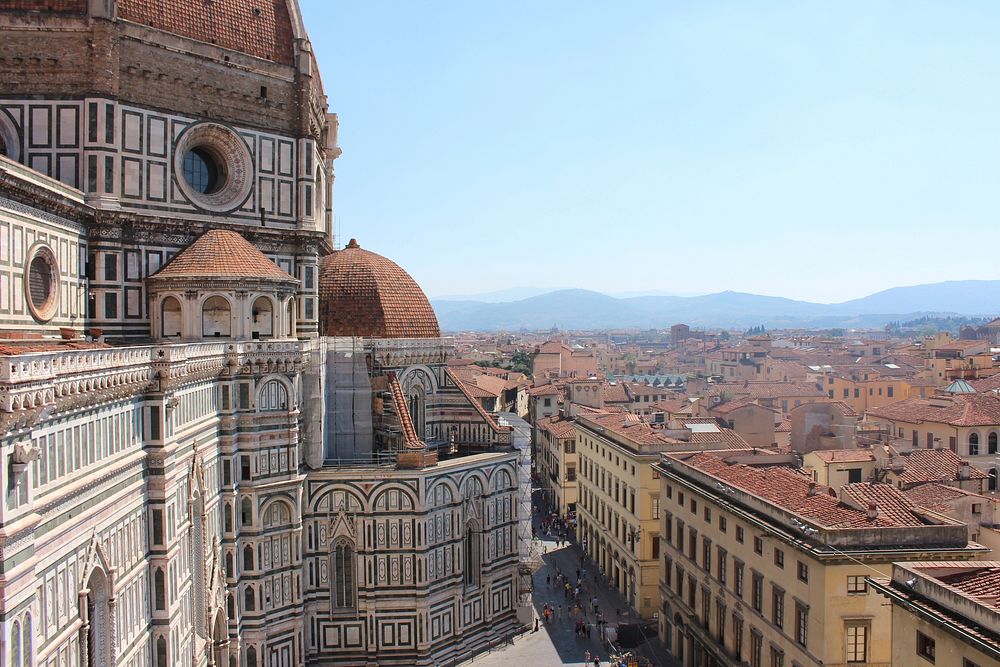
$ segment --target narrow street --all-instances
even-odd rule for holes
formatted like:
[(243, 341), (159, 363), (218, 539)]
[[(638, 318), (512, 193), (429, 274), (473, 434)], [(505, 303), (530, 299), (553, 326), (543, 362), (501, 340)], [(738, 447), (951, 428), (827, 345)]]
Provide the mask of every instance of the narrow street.
[[(573, 543), (559, 547), (554, 537), (543, 537), (539, 529), (544, 565), (534, 574), (534, 605), (536, 615), (539, 619), (539, 632), (527, 632), (509, 646), (480, 656), (468, 664), (488, 667), (584, 665), (585, 652), (589, 651), (590, 657), (589, 667), (593, 667), (593, 658), (600, 656), (602, 667), (608, 667), (609, 652), (606, 644), (601, 641), (590, 600), (596, 596), (599, 610), (608, 623), (617, 624), (619, 620), (618, 610), (622, 610), (621, 621), (627, 623), (637, 620), (627, 614), (627, 606), (623, 597), (600, 582), (595, 582), (592, 565), (581, 564), (581, 550)], [(586, 569), (581, 597), (584, 619), (591, 627), (591, 636), (587, 638), (577, 636), (575, 632), (577, 617), (568, 609), (572, 604), (557, 587), (556, 578), (558, 571), (575, 580), (577, 569)], [(655, 667), (679, 667), (667, 654), (655, 634), (655, 630), (650, 630), (651, 635), (636, 648), (630, 650), (634, 655), (648, 658)], [(547, 603), (558, 610), (550, 623), (546, 624), (542, 617), (543, 608)]]

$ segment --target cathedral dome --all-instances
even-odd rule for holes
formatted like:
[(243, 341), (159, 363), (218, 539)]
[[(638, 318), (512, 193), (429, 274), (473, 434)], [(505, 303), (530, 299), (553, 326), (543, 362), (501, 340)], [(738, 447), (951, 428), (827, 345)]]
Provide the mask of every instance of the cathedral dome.
[(353, 238), (346, 247), (323, 258), (320, 267), (320, 331), (323, 336), (357, 336), (369, 338), (436, 338), (441, 336), (437, 318), (425, 294), (409, 274), (389, 259), (361, 248)]

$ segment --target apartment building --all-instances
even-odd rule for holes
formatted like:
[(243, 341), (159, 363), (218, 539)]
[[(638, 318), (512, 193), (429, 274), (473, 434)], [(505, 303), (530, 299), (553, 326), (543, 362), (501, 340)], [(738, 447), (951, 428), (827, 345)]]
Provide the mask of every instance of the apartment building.
[(966, 393), (944, 393), (925, 399), (913, 398), (868, 411), (868, 419), (887, 428), (893, 437), (909, 441), (912, 447), (924, 449), (947, 448), (988, 474), (987, 490), (994, 491), (998, 489), (998, 455), (1000, 448), (1000, 396), (992, 392), (975, 392), (969, 387)]
[(934, 665), (942, 667), (991, 667), (1000, 664), (1000, 613), (997, 606), (997, 591), (1000, 587), (1000, 561), (975, 561), (962, 563), (938, 563), (930, 562), (902, 563), (894, 565), (891, 578), (877, 578), (870, 583), (873, 589), (891, 601), (892, 665)]
[(584, 551), (614, 587), (626, 596), (632, 609), (645, 618), (652, 616), (658, 606), (658, 573), (660, 553), (660, 488), (658, 474), (650, 466), (658, 460), (661, 453), (712, 450), (749, 451), (751, 447), (733, 431), (717, 427), (714, 423), (697, 423), (694, 419), (689, 427), (679, 420), (665, 424), (647, 423), (635, 414), (621, 413), (580, 412), (576, 422), (576, 443), (579, 468), (578, 538)]
[(577, 478), (576, 432), (574, 421), (557, 416), (540, 419), (536, 424), (536, 471), (541, 487), (546, 493), (546, 500), (551, 504), (552, 510), (558, 513), (560, 517), (567, 517), (571, 512), (575, 512), (578, 497)]
[(838, 666), (858, 663), (888, 667), (891, 660), (889, 610), (880, 597), (870, 594), (868, 576), (888, 576), (893, 561), (962, 561), (981, 555), (986, 549), (968, 542), (968, 529), (963, 523), (902, 501), (901, 492), (887, 484), (849, 484), (838, 492), (817, 484), (793, 468), (757, 467), (727, 462), (717, 454), (702, 453), (691, 455), (665, 455), (652, 469), (659, 474), (662, 539), (660, 633), (667, 649), (687, 667), (713, 667), (737, 663), (758, 667)]

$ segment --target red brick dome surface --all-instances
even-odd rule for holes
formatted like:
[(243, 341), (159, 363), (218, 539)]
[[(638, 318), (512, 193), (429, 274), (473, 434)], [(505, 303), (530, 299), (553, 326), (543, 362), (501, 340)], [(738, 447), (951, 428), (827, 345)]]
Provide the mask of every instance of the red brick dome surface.
[(409, 274), (389, 259), (361, 248), (352, 238), (346, 247), (323, 258), (320, 267), (320, 331), (323, 336), (355, 336), (373, 338), (435, 338), (440, 336), (439, 325), (435, 314), (425, 294)]

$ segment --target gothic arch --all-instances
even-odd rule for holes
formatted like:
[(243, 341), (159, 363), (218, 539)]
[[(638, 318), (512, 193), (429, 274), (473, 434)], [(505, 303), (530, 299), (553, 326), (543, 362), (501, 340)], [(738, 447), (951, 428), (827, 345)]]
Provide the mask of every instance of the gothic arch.
[(431, 368), (425, 365), (414, 365), (406, 368), (398, 374), (400, 385), (405, 395), (409, 395), (409, 390), (416, 386), (422, 387), (427, 394), (430, 395), (438, 393), (438, 383), (435, 375)]
[(267, 411), (289, 411), (295, 408), (295, 395), (293, 383), (285, 376), (272, 373), (265, 376), (258, 381), (257, 386), (256, 403), (258, 412)]
[(411, 489), (405, 486), (397, 484), (390, 484), (383, 487), (374, 498), (372, 504), (372, 508), (376, 511), (413, 510), (416, 504)]

